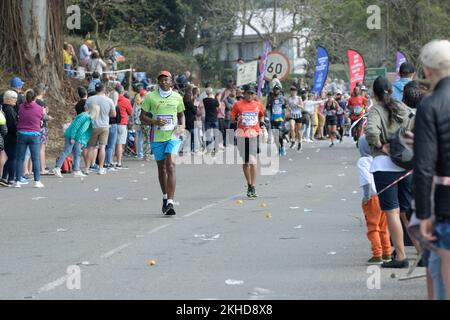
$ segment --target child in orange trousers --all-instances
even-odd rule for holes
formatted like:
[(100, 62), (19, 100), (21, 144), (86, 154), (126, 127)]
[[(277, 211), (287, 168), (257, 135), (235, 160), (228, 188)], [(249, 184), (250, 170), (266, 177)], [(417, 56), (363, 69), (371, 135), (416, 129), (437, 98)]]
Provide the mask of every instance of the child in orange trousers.
[(359, 149), (361, 156), (357, 164), (359, 173), (359, 184), (363, 191), (363, 199), (362, 208), (366, 219), (367, 229), (368, 227), (367, 237), (371, 243), (372, 251), (372, 258), (368, 259), (367, 265), (380, 265), (391, 260), (391, 245), (387, 225), (387, 219), (385, 213), (381, 211), (373, 176), (370, 170), (373, 159), (370, 148), (366, 141), (365, 136), (362, 136), (359, 141)]

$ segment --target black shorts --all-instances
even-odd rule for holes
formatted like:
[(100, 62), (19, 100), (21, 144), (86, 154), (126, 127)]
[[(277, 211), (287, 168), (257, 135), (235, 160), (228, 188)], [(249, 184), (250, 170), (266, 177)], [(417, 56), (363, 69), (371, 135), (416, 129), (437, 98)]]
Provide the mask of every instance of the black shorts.
[[(240, 157), (244, 162), (246, 164), (250, 163), (250, 155), (251, 156), (256, 160), (257, 155), (260, 154), (259, 139), (259, 135), (258, 137), (252, 138), (246, 138), (238, 137), (237, 140), (237, 145)], [(255, 163), (251, 163), (252, 164), (256, 164), (256, 161)]]
[(297, 124), (299, 124), (303, 123), (303, 122), (302, 118), (294, 119), (295, 118), (290, 118), (290, 122), (292, 120), (293, 121)]
[[(407, 213), (411, 212), (412, 206), (413, 195), (412, 190), (412, 181), (413, 177), (410, 175), (381, 194), (379, 195), (380, 205), (382, 211), (387, 211), (396, 209), (400, 208), (400, 212), (404, 212)], [(379, 192), (401, 177), (407, 173), (406, 171), (402, 172), (374, 172), (374, 178), (375, 182), (377, 191)]]
[(311, 121), (311, 117), (309, 113), (307, 112), (302, 112), (302, 116), (301, 123), (305, 125), (309, 125)]
[(327, 116), (326, 119), (326, 124), (329, 126), (336, 126), (337, 124), (337, 116)]

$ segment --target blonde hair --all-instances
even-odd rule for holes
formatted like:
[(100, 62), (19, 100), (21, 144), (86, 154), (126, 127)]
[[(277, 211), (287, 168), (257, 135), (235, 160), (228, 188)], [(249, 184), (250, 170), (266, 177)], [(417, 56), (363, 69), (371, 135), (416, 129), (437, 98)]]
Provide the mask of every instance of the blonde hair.
[(97, 120), (100, 114), (100, 107), (97, 105), (93, 105), (89, 107), (88, 111), (90, 116), (92, 120)]
[(448, 76), (450, 73), (450, 41), (446, 40), (435, 40), (430, 42), (424, 46), (420, 55), (420, 59), (425, 66), (434, 71), (437, 75), (442, 76)]

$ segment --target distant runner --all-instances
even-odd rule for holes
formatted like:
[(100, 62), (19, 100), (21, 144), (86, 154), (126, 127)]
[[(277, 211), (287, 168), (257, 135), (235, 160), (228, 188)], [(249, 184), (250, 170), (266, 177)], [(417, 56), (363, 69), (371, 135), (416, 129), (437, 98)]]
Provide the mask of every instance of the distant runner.
[(163, 204), (162, 211), (165, 215), (170, 216), (176, 215), (174, 208), (174, 198), (176, 186), (176, 174), (174, 158), (179, 152), (182, 143), (179, 137), (185, 129), (185, 118), (184, 113), (185, 109), (182, 96), (172, 90), (173, 81), (172, 76), (168, 71), (162, 71), (158, 76), (159, 89), (148, 94), (145, 98), (142, 104), (141, 120), (142, 124), (148, 125), (152, 125), (152, 134), (151, 145), (158, 168), (160, 186), (163, 194)]
[(260, 125), (264, 125), (264, 116), (263, 107), (259, 100), (256, 100), (256, 87), (249, 85), (243, 86), (244, 95), (244, 99), (236, 102), (230, 114), (232, 122), (238, 121), (238, 129), (236, 130), (237, 142), (240, 155), (243, 159), (244, 162), (243, 167), (244, 174), (248, 185), (247, 194), (247, 198), (257, 198), (256, 188), (257, 160), (257, 154), (259, 154), (259, 143)]

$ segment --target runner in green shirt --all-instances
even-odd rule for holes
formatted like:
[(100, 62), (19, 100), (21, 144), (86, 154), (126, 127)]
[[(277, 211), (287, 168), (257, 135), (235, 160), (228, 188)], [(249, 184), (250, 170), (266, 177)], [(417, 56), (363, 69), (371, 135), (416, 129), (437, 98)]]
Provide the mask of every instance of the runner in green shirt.
[(159, 180), (163, 196), (163, 205), (162, 210), (165, 215), (172, 216), (176, 214), (174, 207), (174, 199), (176, 184), (176, 175), (174, 158), (179, 152), (182, 142), (178, 137), (184, 132), (185, 128), (184, 105), (182, 97), (177, 93), (172, 90), (173, 81), (172, 76), (168, 71), (162, 71), (158, 76), (159, 89), (147, 95), (142, 104), (141, 120), (142, 124), (152, 125), (152, 134), (151, 147), (158, 166)]

